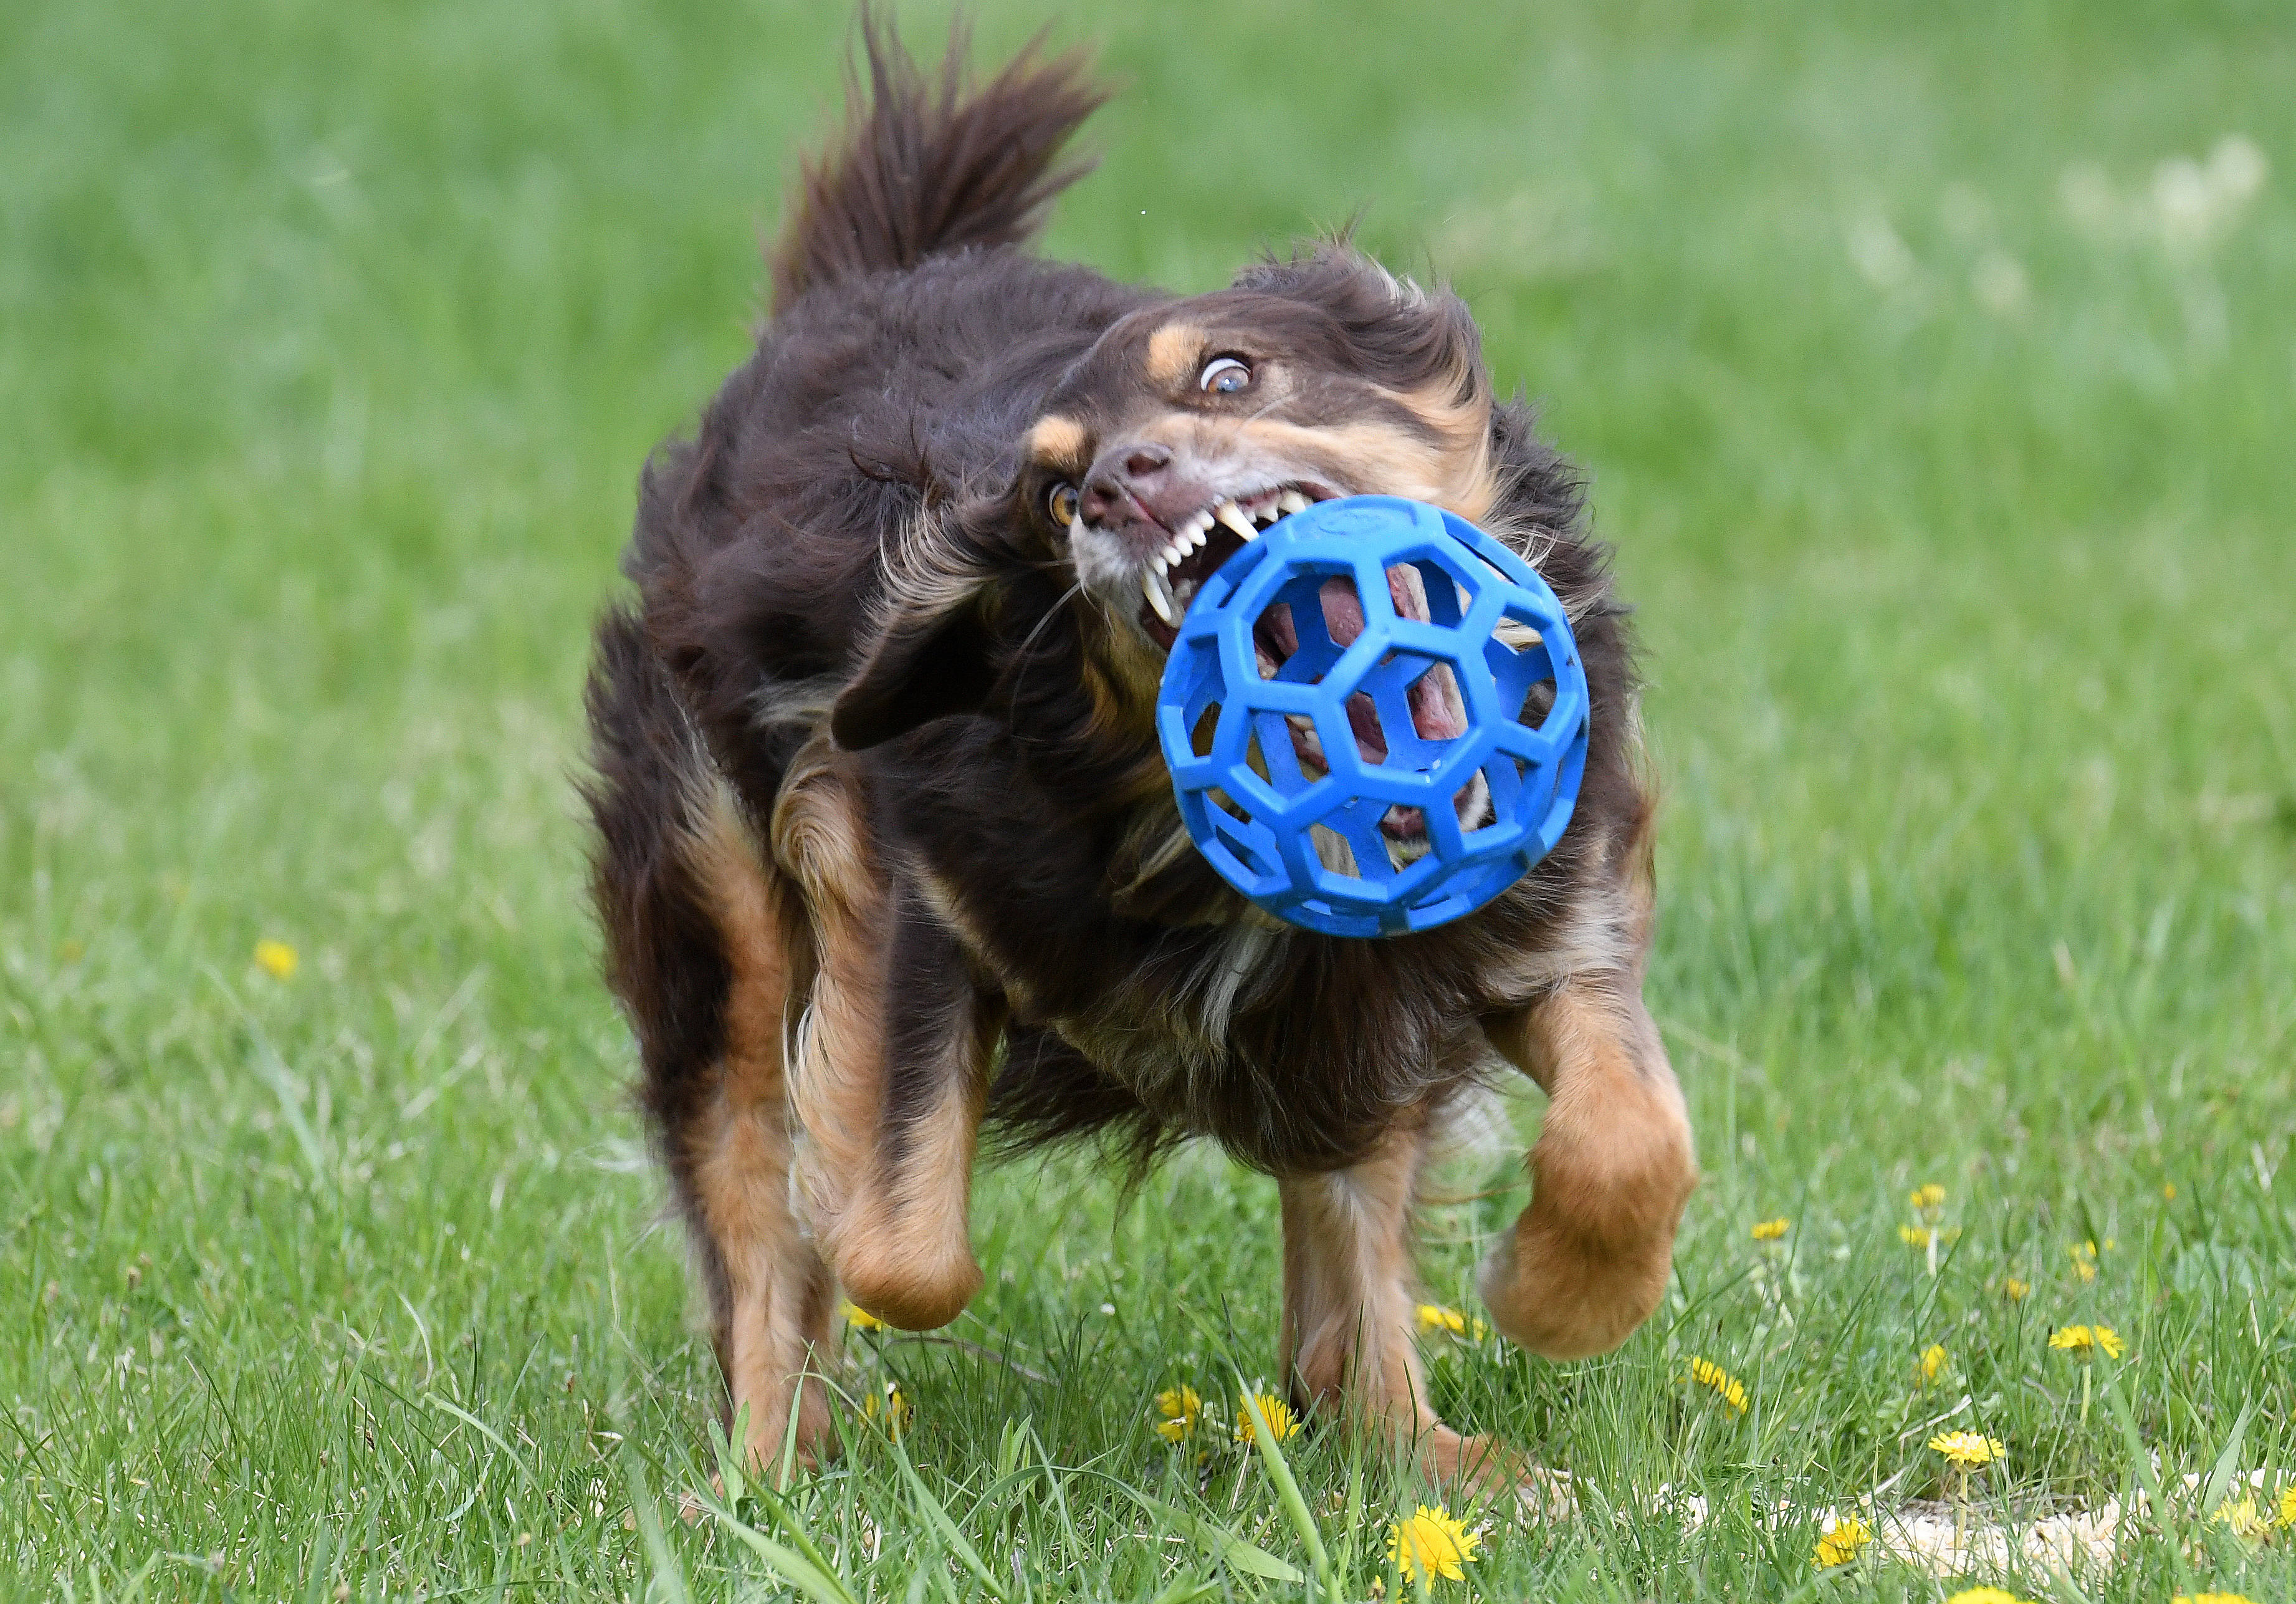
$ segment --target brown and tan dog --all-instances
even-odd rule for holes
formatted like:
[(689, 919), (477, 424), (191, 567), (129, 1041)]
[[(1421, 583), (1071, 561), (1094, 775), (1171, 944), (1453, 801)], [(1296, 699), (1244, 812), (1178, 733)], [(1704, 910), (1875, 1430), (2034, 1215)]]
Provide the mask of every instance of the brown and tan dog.
[[(590, 689), (599, 901), (611, 979), (640, 1039), (644, 1105), (688, 1229), (733, 1405), (747, 1405), (750, 1451), (770, 1456), (790, 1429), (808, 1460), (832, 1445), (824, 1389), (799, 1379), (830, 1353), (836, 1294), (906, 1329), (950, 1321), (981, 1285), (968, 1235), (969, 1183), (983, 1126), (1014, 1146), (1100, 1133), (1144, 1164), (1169, 1141), (1206, 1135), (1280, 1183), (1285, 1370), (1293, 1394), (1417, 1452), (1434, 1475), (1526, 1476), (1516, 1459), (1435, 1419), (1415, 1348), (1411, 1219), (1431, 1141), (1461, 1095), (1511, 1063), (1552, 1098), (1530, 1161), (1534, 1201), (1484, 1267), (1480, 1287), (1498, 1328), (1535, 1353), (1565, 1358), (1614, 1347), (1656, 1306), (1695, 1167), (1683, 1101), (1640, 994), (1652, 922), (1650, 804), (1640, 781), (1630, 643), (1599, 551), (1581, 539), (1577, 481), (1517, 404), (1496, 400), (1464, 305), (1398, 280), (1341, 243), (1247, 267), (1225, 291), (1180, 298), (1024, 253), (1046, 202), (1082, 169), (1054, 166), (1062, 142), (1103, 98), (1075, 61), (1023, 55), (983, 86), (925, 74), (865, 24), (869, 92), (830, 154), (806, 169), (774, 256), (772, 317), (688, 440), (667, 445), (648, 467), (627, 567), (639, 597), (602, 619)], [(1538, 567), (1574, 618), (1594, 704), (1579, 808), (1559, 848), (1496, 901), (1442, 929), (1375, 942), (1327, 938), (1274, 923), (1223, 884), (1182, 833), (1150, 717), (1172, 620), (1237, 544), (1314, 498), (1394, 493), (1446, 506), (1505, 539)], [(1398, 862), (1423, 850), (1424, 821), (1396, 809), (1385, 826)], [(1440, 687), (1412, 701), (1427, 734), (1451, 714)]]

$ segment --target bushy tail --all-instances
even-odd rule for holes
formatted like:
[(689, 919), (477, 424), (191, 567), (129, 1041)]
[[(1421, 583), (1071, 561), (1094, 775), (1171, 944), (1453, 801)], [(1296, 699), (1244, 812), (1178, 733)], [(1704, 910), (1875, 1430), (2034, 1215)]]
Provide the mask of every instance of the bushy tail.
[(777, 312), (811, 287), (844, 276), (913, 267), (931, 256), (968, 246), (1021, 243), (1035, 234), (1048, 202), (1095, 165), (1087, 159), (1054, 166), (1060, 149), (1080, 124), (1108, 98), (1080, 52), (1046, 59), (1034, 41), (984, 86), (971, 86), (964, 70), (964, 37), (959, 29), (938, 73), (928, 78), (881, 18), (865, 7), (859, 24), (869, 85), (865, 106), (858, 62), (849, 65), (847, 123), (823, 154), (803, 164), (772, 259), (774, 308)]

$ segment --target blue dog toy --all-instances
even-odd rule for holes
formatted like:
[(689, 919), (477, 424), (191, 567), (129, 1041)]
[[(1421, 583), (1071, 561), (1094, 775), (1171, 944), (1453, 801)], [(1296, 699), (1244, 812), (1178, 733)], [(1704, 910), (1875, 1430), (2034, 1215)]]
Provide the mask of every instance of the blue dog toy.
[(1585, 674), (1564, 612), (1551, 589), (1519, 555), (1463, 518), (1428, 505), (1390, 497), (1357, 497), (1317, 503), (1280, 520), (1226, 559), (1190, 603), (1168, 660), (1157, 706), (1158, 730), (1186, 830), (1219, 874), (1259, 906), (1289, 923), (1325, 934), (1362, 937), (1427, 930), (1474, 911), (1522, 876), (1560, 840), (1575, 806), (1587, 750), (1589, 700)]

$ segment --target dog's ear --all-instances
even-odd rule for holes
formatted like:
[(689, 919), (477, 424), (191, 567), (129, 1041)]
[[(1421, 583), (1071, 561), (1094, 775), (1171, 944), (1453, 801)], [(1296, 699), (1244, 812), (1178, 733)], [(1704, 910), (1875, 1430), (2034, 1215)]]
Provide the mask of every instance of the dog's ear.
[(1395, 276), (1375, 260), (1341, 240), (1323, 242), (1287, 260), (1270, 258), (1249, 266), (1234, 276), (1234, 289), (1286, 298), (1316, 308), (1332, 318), (1342, 334), (1356, 371), (1390, 389), (1456, 407), (1488, 402), (1489, 384), (1481, 359), (1480, 334), (1470, 310), (1456, 294), (1439, 285), (1432, 290)]
[(856, 752), (881, 744), (939, 718), (981, 712), (995, 687), (1001, 662), (998, 626), (1020, 553), (1007, 531), (1012, 492), (1008, 490), (943, 505), (920, 514), (887, 549), (879, 628), (857, 671), (832, 706), (831, 731), (839, 746)]
[(996, 682), (995, 642), (988, 613), (994, 602), (986, 581), (969, 593), (938, 607), (907, 609), (896, 613), (873, 641), (860, 669), (838, 696), (831, 711), (831, 731), (838, 745), (849, 751), (866, 750), (940, 718), (980, 711)]

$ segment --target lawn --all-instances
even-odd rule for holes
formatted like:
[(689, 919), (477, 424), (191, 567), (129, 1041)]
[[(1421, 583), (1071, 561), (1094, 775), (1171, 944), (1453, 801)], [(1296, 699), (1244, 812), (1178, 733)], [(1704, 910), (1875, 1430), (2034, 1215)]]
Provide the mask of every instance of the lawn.
[[(1387, 1589), (1386, 1529), (1431, 1493), (1318, 1431), (1259, 1455), (1210, 1426), (1178, 1449), (1152, 1432), (1156, 1393), (1190, 1384), (1220, 1406), (1275, 1364), (1276, 1239), (1272, 1184), (1192, 1149), (1130, 1199), (1080, 1156), (986, 1174), (975, 1213), (990, 1287), (942, 1343), (854, 1337), (847, 1386), (903, 1393), (901, 1446), (858, 1417), (840, 1468), (709, 1513), (717, 1382), (626, 1091), (634, 1054), (597, 977), (573, 789), (586, 620), (611, 593), (640, 462), (742, 355), (782, 177), (836, 103), (842, 18), (815, 4), (483, 0), (371, 6), (37, 1), (0, 9), (0, 1596), (107, 1599), (750, 1598), (816, 1552), (819, 1598), (1250, 1598)], [(1048, 249), (1185, 289), (1210, 287), (1254, 251), (1348, 218), (1397, 267), (1448, 276), (1482, 317), (1494, 365), (1582, 464), (1649, 649), (1646, 716), (1663, 795), (1661, 935), (1648, 988), (1692, 1104), (1704, 1169), (1660, 1313), (1614, 1356), (1554, 1367), (1463, 1332), (1430, 1335), (1444, 1409), (1576, 1473), (1582, 1515), (1552, 1526), (1453, 1503), (1482, 1534), (1453, 1599), (1935, 1600), (1974, 1583), (2095, 1604), (2296, 1593), (2296, 1530), (2269, 1524), (2296, 1465), (2296, 22), (2276, 4), (1189, 4), (1061, 11), (1129, 87), (1091, 133), (1106, 161), (1063, 205)], [(1816, 1564), (1827, 1516), (1932, 1515), (1979, 1531), (2113, 1503), (2127, 1515), (2111, 1562), (1918, 1568), (1874, 1541), (1841, 1567)], [(1428, 1226), (1428, 1296), (1473, 1316), (1469, 1267), (1525, 1195), (1508, 1134), (1464, 1147)], [(2003, 1443), (1966, 1497), (1928, 1437), (1958, 1428)], [(1011, 48), (1054, 9), (996, 3), (978, 20), (983, 54)], [(2052, 1348), (2053, 1332), (2103, 1325), (2124, 1353)]]

